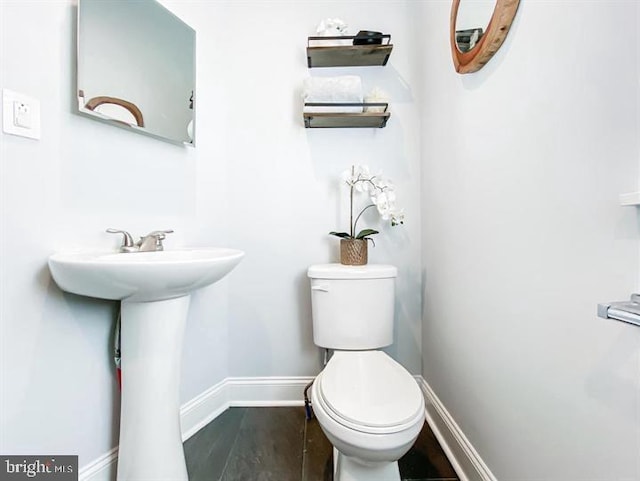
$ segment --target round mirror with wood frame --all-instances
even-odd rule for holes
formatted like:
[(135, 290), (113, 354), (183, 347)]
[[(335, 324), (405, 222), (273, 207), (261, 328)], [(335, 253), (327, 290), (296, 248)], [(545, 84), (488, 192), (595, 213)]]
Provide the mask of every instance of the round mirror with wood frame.
[(502, 45), (507, 35), (515, 16), (520, 0), (497, 0), (491, 19), (484, 33), (478, 40), (474, 47), (464, 52), (459, 49), (456, 39), (456, 21), (461, 0), (453, 0), (452, 5), (450, 24), (450, 36), (452, 55), (455, 68), (458, 73), (463, 74), (475, 72), (479, 70), (489, 61)]

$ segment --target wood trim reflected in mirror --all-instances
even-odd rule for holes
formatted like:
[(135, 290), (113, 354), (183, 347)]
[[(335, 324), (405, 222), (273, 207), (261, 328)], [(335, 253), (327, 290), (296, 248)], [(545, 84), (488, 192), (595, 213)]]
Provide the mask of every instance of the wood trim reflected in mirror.
[(456, 20), (461, 0), (453, 0), (452, 5), (450, 24), (450, 38), (452, 54), (455, 69), (458, 73), (463, 74), (475, 72), (481, 69), (493, 56), (499, 49), (503, 43), (507, 35), (515, 16), (520, 0), (496, 0), (494, 11), (485, 33), (479, 40), (475, 47), (467, 52), (461, 52), (456, 43)]
[(131, 113), (135, 119), (138, 126), (140, 127), (144, 127), (143, 115), (139, 108), (134, 104), (128, 101), (114, 97), (104, 96), (98, 96), (100, 97), (95, 97), (86, 102), (85, 107), (91, 111), (95, 110), (99, 106), (105, 104), (112, 104), (121, 106)]

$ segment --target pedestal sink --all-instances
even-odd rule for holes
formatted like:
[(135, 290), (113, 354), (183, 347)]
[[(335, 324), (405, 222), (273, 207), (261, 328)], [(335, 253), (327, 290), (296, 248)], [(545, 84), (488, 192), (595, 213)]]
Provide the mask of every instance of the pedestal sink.
[(49, 267), (54, 279), (61, 289), (80, 295), (121, 301), (121, 348), (122, 390), (119, 452), (117, 481), (188, 481), (181, 436), (179, 388), (181, 355), (184, 331), (191, 292), (220, 280), (240, 262), (245, 253), (238, 250), (218, 248), (203, 248), (149, 252), (121, 253), (85, 250), (54, 254), (49, 259)]

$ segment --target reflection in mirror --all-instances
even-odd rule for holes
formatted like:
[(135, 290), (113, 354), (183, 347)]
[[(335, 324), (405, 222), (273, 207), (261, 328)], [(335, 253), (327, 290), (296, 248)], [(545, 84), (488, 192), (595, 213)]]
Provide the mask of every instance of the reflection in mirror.
[(495, 0), (461, 0), (456, 19), (456, 44), (458, 49), (462, 52), (467, 52), (475, 47), (486, 31), (492, 16), (495, 5)]
[(174, 142), (195, 145), (193, 134), (195, 77), (195, 31), (154, 0), (123, 1), (119, 0), (80, 0), (78, 7), (78, 105), (80, 113), (111, 122), (116, 125)]
[(450, 21), (450, 42), (454, 66), (457, 72), (463, 74), (475, 72), (483, 67), (501, 47), (509, 31), (519, 5), (520, 0), (452, 0), (452, 5)]
[[(120, 121), (130, 125), (135, 125), (140, 127), (144, 127), (144, 122), (142, 114), (135, 104), (124, 100), (111, 97), (95, 97), (84, 103), (85, 108), (103, 115), (108, 118)], [(80, 97), (84, 99), (83, 91), (80, 91)]]

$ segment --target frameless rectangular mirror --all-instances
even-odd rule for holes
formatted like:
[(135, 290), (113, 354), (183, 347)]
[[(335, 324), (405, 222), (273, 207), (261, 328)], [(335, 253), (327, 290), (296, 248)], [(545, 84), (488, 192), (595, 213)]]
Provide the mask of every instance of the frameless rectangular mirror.
[(176, 143), (195, 145), (194, 125), (195, 61), (195, 31), (155, 0), (78, 0), (78, 24), (77, 95), (79, 112), (128, 129)]

